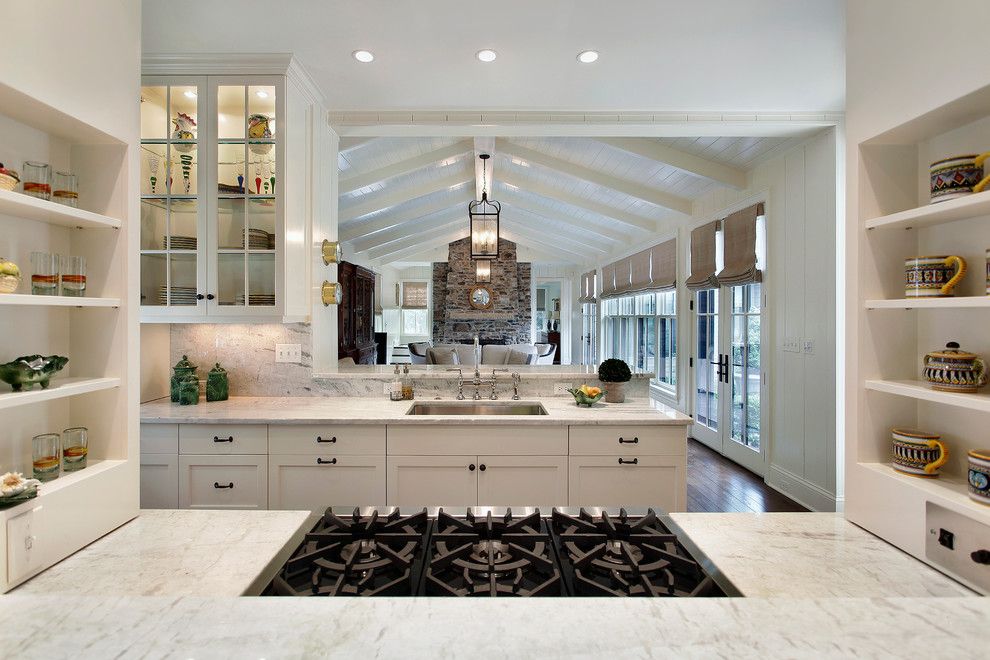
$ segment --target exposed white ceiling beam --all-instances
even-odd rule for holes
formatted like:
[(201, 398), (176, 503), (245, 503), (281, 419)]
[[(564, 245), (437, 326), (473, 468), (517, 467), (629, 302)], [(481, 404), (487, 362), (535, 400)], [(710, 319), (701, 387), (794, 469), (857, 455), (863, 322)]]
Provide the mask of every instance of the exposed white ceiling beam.
[(376, 195), (367, 200), (349, 207), (340, 209), (339, 222), (343, 224), (372, 213), (396, 206), (417, 198), (470, 183), (463, 173), (455, 173), (442, 179), (393, 191), (383, 195)]
[(516, 157), (599, 186), (617, 191), (648, 202), (690, 216), (692, 209), (692, 201), (686, 198), (662, 192), (634, 182), (615, 177), (560, 159), (502, 140), (496, 140), (496, 146), (500, 152), (512, 155)]
[(573, 207), (580, 208), (603, 217), (608, 218), (633, 228), (651, 233), (657, 230), (657, 220), (648, 218), (617, 209), (611, 206), (576, 196), (566, 191), (540, 183), (529, 181), (514, 174), (510, 176), (503, 175), (501, 179), (502, 183), (513, 185), (530, 193), (558, 201)]
[(426, 250), (453, 242), (468, 237), (468, 228), (464, 227), (429, 239), (424, 238), (403, 248), (390, 248), (377, 252), (372, 256), (369, 252), (369, 257), (381, 263), (387, 263), (395, 261), (401, 261), (409, 256), (418, 254)]
[(410, 235), (443, 227), (448, 227), (457, 222), (462, 222), (466, 228), (467, 222), (463, 209), (458, 206), (449, 209), (444, 213), (434, 214), (430, 216), (421, 216), (413, 222), (406, 223), (400, 226), (352, 241), (352, 247), (355, 252), (363, 252), (404, 238)]
[(367, 251), (366, 253), (370, 259), (378, 259), (385, 255), (429, 242), (440, 237), (449, 235), (457, 231), (468, 232), (466, 223), (455, 226), (451, 225), (439, 227), (434, 229), (421, 232), (411, 233), (399, 239), (391, 241), (389, 243)]
[(542, 236), (547, 236), (552, 243), (560, 242), (566, 245), (580, 246), (588, 250), (607, 253), (615, 249), (613, 245), (603, 242), (599, 237), (583, 232), (571, 232), (563, 235), (559, 229), (550, 225), (550, 221), (537, 214), (517, 208), (512, 214), (503, 218), (500, 224), (513, 228), (521, 228), (525, 230), (535, 232)]
[(619, 137), (617, 138), (597, 138), (598, 141), (634, 155), (668, 165), (683, 172), (712, 181), (720, 185), (739, 190), (745, 189), (747, 185), (747, 176), (744, 170), (681, 151), (652, 139)]
[(527, 198), (514, 194), (507, 189), (500, 189), (497, 195), (499, 201), (504, 205), (509, 213), (516, 209), (520, 209), (553, 221), (573, 226), (585, 232), (591, 233), (603, 240), (619, 243), (627, 243), (634, 240), (631, 234), (619, 231), (606, 221), (598, 222), (575, 217), (551, 207), (544, 202)]
[(363, 222), (352, 222), (342, 227), (339, 234), (341, 239), (350, 241), (379, 232), (391, 229), (398, 226), (448, 209), (458, 204), (467, 223), (467, 205), (473, 198), (473, 193), (466, 188), (463, 191), (428, 205), (418, 205), (400, 212), (384, 214), (379, 218)]
[[(475, 189), (475, 200), (480, 200), (487, 180), (487, 190), (492, 192), (494, 183), (494, 161), (495, 139), (492, 137), (475, 137), (474, 142)], [(479, 157), (483, 154), (487, 154), (491, 157), (486, 162)], [(487, 166), (487, 172), (484, 170)]]
[(380, 168), (367, 172), (353, 174), (342, 178), (339, 183), (339, 194), (344, 195), (385, 180), (432, 165), (455, 158), (471, 151), (472, 145), (471, 141), (462, 140), (446, 147), (438, 149)]
[(610, 252), (607, 248), (590, 246), (573, 240), (566, 239), (555, 233), (544, 232), (523, 222), (516, 221), (504, 223), (504, 230), (514, 234), (520, 235), (548, 246), (555, 246), (573, 253), (588, 256), (601, 256)]
[(538, 249), (555, 253), (565, 257), (572, 261), (580, 263), (589, 262), (598, 258), (597, 254), (592, 254), (579, 251), (569, 247), (565, 247), (546, 238), (536, 237), (516, 231), (512, 229), (506, 229), (502, 231), (502, 237), (519, 244)]
[(377, 138), (370, 136), (365, 137), (340, 137), (338, 151), (342, 153), (350, 151), (370, 142)]

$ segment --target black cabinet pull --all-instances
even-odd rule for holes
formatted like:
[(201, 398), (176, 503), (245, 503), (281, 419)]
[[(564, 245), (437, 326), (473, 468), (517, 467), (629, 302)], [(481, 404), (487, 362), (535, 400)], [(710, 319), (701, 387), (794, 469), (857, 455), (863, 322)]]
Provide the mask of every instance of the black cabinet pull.
[(482, 471), (485, 471), (487, 468), (488, 467), (484, 464), (480, 464), (479, 468), (481, 472)]
[(618, 462), (620, 464), (630, 464), (634, 465), (638, 464), (638, 458), (635, 458), (631, 460), (625, 460), (619, 457)]
[(203, 294), (197, 294), (196, 296), (197, 300), (203, 300), (205, 297), (205, 295)]
[(474, 471), (476, 468), (475, 463), (474, 465), (473, 463), (469, 465), (468, 468), (470, 471)]
[(334, 458), (333, 458), (329, 460), (322, 460), (324, 459), (318, 457), (317, 460), (317, 464), (336, 464), (338, 459)]
[(211, 293), (209, 294), (207, 294), (206, 298), (209, 300), (213, 300), (215, 299), (215, 295)]
[(973, 561), (980, 564), (990, 564), (990, 552), (986, 549), (978, 549), (980, 550), (973, 551), (970, 556)]
[(317, 436), (316, 441), (319, 443), (336, 443), (337, 439), (336, 436), (334, 436), (328, 439), (325, 439), (321, 436)]
[(216, 443), (223, 443), (228, 442), (232, 443), (234, 439), (233, 440), (233, 436), (230, 436), (226, 438), (221, 438), (217, 436), (214, 436), (213, 441)]
[(217, 489), (232, 489), (235, 485), (231, 482), (226, 485), (221, 485), (220, 483), (216, 482), (214, 484), (214, 488)]
[(635, 437), (631, 440), (626, 440), (622, 437), (620, 437), (618, 441), (621, 444), (638, 444), (639, 440), (638, 437)]

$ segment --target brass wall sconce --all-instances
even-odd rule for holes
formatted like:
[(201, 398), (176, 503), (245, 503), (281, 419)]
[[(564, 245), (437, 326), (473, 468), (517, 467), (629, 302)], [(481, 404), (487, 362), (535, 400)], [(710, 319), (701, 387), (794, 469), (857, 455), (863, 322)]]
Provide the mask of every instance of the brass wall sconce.
[(325, 265), (329, 265), (335, 263), (339, 263), (342, 259), (342, 251), (339, 241), (331, 241), (324, 239), (322, 243), (322, 257)]
[(324, 281), (321, 288), (321, 298), (324, 306), (327, 306), (339, 304), (341, 297), (341, 287), (339, 283), (335, 282)]

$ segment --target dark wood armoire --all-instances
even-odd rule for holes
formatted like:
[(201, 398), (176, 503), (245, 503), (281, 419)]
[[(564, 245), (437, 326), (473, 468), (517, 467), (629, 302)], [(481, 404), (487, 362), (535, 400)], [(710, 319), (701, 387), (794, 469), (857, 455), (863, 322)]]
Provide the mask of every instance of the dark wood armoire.
[(374, 339), (374, 305), (375, 273), (368, 269), (345, 261), (338, 264), (338, 278), (341, 288), (341, 299), (338, 305), (338, 358), (350, 357), (358, 364), (376, 364), (376, 343)]

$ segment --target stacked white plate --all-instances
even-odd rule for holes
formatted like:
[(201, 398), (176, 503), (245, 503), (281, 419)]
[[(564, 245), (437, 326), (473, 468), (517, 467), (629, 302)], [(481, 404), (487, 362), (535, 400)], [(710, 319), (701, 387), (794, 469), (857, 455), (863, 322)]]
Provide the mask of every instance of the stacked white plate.
[(193, 250), (197, 249), (197, 237), (181, 236), (163, 236), (163, 243), (166, 247), (166, 249), (183, 250)]
[[(251, 306), (275, 306), (276, 302), (274, 294), (267, 294), (258, 293), (254, 294), (250, 294), (248, 304)], [(235, 304), (244, 306), (245, 300), (244, 294), (238, 294), (235, 298)]]
[[(171, 289), (171, 305), (193, 305), (197, 304), (197, 292), (195, 287), (187, 287), (173, 286)], [(168, 304), (167, 296), (168, 288), (163, 285), (159, 287), (158, 296), (158, 304), (163, 305)]]
[(274, 247), (274, 235), (268, 233), (263, 230), (257, 229), (248, 229), (248, 245), (249, 249), (258, 250), (266, 250)]

